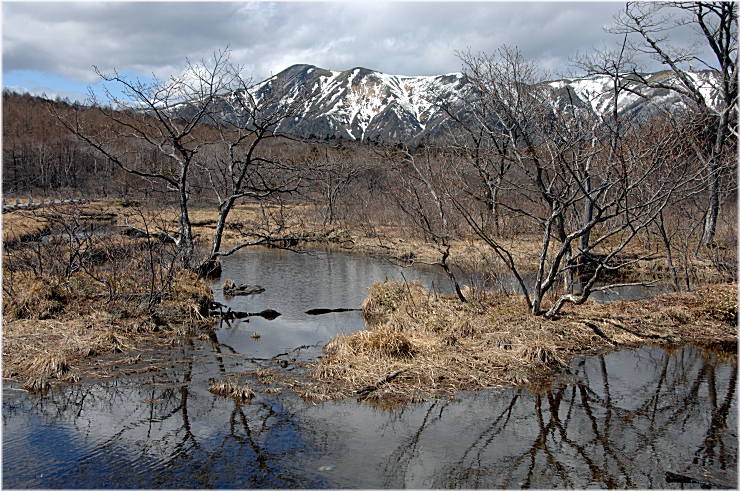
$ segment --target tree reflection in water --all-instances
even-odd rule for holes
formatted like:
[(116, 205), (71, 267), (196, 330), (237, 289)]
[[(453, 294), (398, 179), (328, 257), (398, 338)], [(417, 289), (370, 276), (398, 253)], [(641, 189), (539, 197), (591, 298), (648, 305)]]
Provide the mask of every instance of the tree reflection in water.
[[(458, 459), (435, 474), (432, 486), (447, 487), (578, 487), (594, 485), (609, 487), (667, 487), (665, 471), (690, 476), (709, 474), (705, 482), (735, 486), (737, 452), (735, 387), (737, 382), (737, 364), (721, 365), (714, 356), (686, 347), (672, 356), (661, 350), (648, 351), (631, 370), (624, 370), (633, 353), (602, 356), (578, 364), (572, 371), (573, 383), (541, 393), (532, 394), (516, 391), (495, 415), (490, 426), (471, 442)], [(487, 458), (487, 449), (494, 445), (507, 445), (507, 427), (523, 424), (536, 429), (525, 445), (501, 459)], [(617, 372), (616, 384), (609, 379), (611, 371)], [(718, 390), (722, 395), (721, 403), (717, 402)], [(520, 416), (511, 419), (512, 411)]]
[(81, 384), (37, 398), (6, 387), (3, 408), (3, 466), (5, 486), (36, 487), (396, 487), (668, 487), (680, 485), (666, 481), (666, 472), (689, 476), (701, 475), (710, 482), (735, 486), (737, 451), (736, 356), (722, 358), (690, 347), (668, 352), (653, 347), (614, 353), (575, 362), (568, 373), (549, 390), (507, 389), (465, 394), (452, 401), (438, 400), (385, 412), (354, 401), (313, 405), (288, 394), (260, 394), (249, 404), (242, 404), (207, 393), (207, 378), (246, 368), (216, 355), (222, 346), (212, 338), (209, 345), (184, 344), (178, 368), (164, 374), (92, 385)]

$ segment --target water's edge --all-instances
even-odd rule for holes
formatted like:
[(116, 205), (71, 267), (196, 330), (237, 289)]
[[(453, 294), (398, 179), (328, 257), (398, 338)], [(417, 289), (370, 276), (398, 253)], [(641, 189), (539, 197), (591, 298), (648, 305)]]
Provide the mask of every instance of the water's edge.
[(272, 307), (283, 314), (275, 320), (252, 318), (222, 326), (211, 340), (189, 339), (174, 350), (175, 359), (166, 370), (94, 383), (85, 382), (37, 396), (19, 390), (14, 383), (3, 383), (3, 486), (23, 488), (144, 488), (349, 487), (375, 488), (478, 487), (680, 487), (672, 475), (736, 486), (737, 456), (737, 355), (717, 354), (690, 347), (663, 349), (648, 346), (576, 360), (551, 386), (535, 392), (520, 387), (460, 394), (449, 400), (433, 400), (389, 411), (353, 400), (318, 404), (303, 401), (291, 392), (267, 393), (257, 388), (257, 396), (246, 405), (208, 393), (208, 380), (259, 368), (261, 362), (244, 362), (244, 355), (266, 359), (290, 351), (290, 358), (309, 359), (319, 354), (322, 345), (337, 333), (364, 328), (360, 312), (352, 311), (313, 316), (305, 314), (310, 308), (357, 308), (366, 294), (366, 286), (386, 278), (419, 279), (438, 291), (446, 286), (444, 277), (429, 269), (400, 269), (388, 262), (349, 254), (298, 254), (261, 250), (226, 258), (223, 278), (266, 287), (264, 294), (227, 299), (215, 284), (215, 296), (236, 310), (257, 311)]

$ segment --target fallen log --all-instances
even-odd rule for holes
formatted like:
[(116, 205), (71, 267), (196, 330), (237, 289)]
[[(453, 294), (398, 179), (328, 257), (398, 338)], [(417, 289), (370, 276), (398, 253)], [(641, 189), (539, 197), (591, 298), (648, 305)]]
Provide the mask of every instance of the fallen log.
[(590, 322), (583, 322), (583, 324), (590, 328), (595, 334), (604, 339), (615, 346), (620, 346), (623, 344), (614, 340), (609, 337), (596, 325)]
[(259, 285), (246, 285), (248, 284), (237, 285), (232, 279), (227, 279), (224, 283), (222, 289), (225, 296), (245, 296), (255, 294), (263, 293), (265, 290), (265, 288)]
[(209, 305), (209, 315), (213, 316), (217, 316), (224, 320), (242, 319), (255, 316), (259, 316), (269, 320), (273, 320), (282, 314), (272, 309), (266, 309), (260, 312), (256, 312), (236, 311), (225, 305), (218, 302), (212, 301)]
[(13, 205), (3, 205), (3, 212), (10, 212), (18, 210), (31, 210), (48, 206), (78, 204), (86, 202), (90, 200), (80, 199), (75, 199), (71, 200), (55, 200), (46, 202), (24, 203), (17, 203)]
[(282, 314), (272, 309), (266, 309), (258, 313), (251, 313), (250, 316), (260, 316), (268, 320), (272, 320), (280, 316)]
[(305, 312), (305, 314), (310, 315), (321, 315), (329, 313), (347, 312), (352, 311), (359, 311), (362, 309), (354, 308), (342, 308), (332, 309), (319, 308), (315, 309), (311, 309)]
[(114, 220), (118, 215), (115, 213), (91, 212), (87, 212), (83, 211), (79, 213), (80, 218), (90, 220), (110, 221)]

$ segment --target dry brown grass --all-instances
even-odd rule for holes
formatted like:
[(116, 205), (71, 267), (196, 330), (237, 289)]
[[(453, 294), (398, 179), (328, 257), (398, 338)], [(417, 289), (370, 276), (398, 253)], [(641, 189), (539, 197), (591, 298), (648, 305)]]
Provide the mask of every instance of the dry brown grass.
[(6, 244), (38, 237), (45, 233), (48, 227), (48, 223), (45, 219), (36, 217), (33, 213), (26, 211), (17, 211), (2, 214), (3, 242)]
[[(147, 239), (133, 239), (118, 235), (94, 236), (85, 249), (71, 250), (66, 240), (52, 241), (39, 249), (16, 243), (22, 239), (37, 238), (34, 234), (48, 231), (45, 216), (58, 216), (60, 220), (86, 220), (103, 215), (114, 215), (119, 224), (140, 227), (146, 222), (151, 229), (158, 224), (166, 227), (159, 210), (140, 210), (110, 201), (82, 205), (49, 207), (31, 212), (4, 213), (6, 247), (4, 261), (3, 288), (3, 347), (4, 377), (19, 380), (28, 390), (41, 390), (58, 381), (75, 381), (81, 369), (91, 366), (98, 357), (172, 342), (179, 335), (197, 333), (212, 322), (204, 317), (206, 303), (213, 298), (210, 287), (189, 271), (175, 269), (171, 280), (167, 279), (167, 252), (162, 253), (165, 266), (152, 273)], [(71, 273), (64, 267), (73, 255), (84, 253), (87, 267)]]
[[(318, 400), (347, 396), (362, 387), (372, 386), (392, 373), (401, 372), (395, 379), (369, 392), (368, 397), (396, 396), (410, 400), (472, 388), (502, 384), (536, 382), (536, 377), (552, 372), (576, 354), (611, 348), (616, 343), (632, 345), (648, 342), (662, 343), (735, 338), (734, 323), (730, 329), (720, 330), (736, 317), (735, 298), (723, 304), (712, 304), (701, 293), (671, 296), (648, 303), (619, 303), (608, 306), (586, 305), (566, 310), (558, 321), (547, 321), (527, 315), (522, 300), (514, 296), (466, 291), (467, 297), (476, 301), (466, 304), (428, 293), (417, 284), (386, 283), (373, 288), (363, 307), (372, 329), (334, 339), (327, 347), (327, 355), (314, 369), (312, 382), (293, 387), (305, 396)], [(28, 388), (45, 388), (49, 381), (74, 377), (75, 368), (97, 354), (133, 350), (142, 344), (170, 339), (173, 334), (187, 334), (203, 323), (201, 304), (211, 295), (208, 287), (184, 273), (175, 280), (175, 293), (163, 298), (151, 316), (133, 304), (97, 311), (105, 292), (80, 275), (53, 284), (31, 275), (13, 274), (15, 296), (4, 299), (5, 375), (27, 381)], [(306, 247), (332, 247), (343, 251), (433, 263), (441, 257), (435, 248), (398, 225), (368, 227), (341, 225), (322, 227), (314, 206), (292, 205), (283, 210), (244, 203), (234, 208), (224, 238), (224, 248), (237, 244), (243, 233), (263, 226), (266, 215), (272, 225), (278, 217), (286, 223), (283, 234), (307, 237)], [(87, 214), (115, 214), (114, 224), (140, 228), (177, 230), (177, 214), (174, 210), (154, 207), (134, 207), (127, 203), (100, 202), (83, 205)], [(452, 241), (451, 263), (468, 270), (491, 269), (493, 259), (478, 239), (468, 238)], [(45, 220), (28, 211), (3, 214), (5, 243), (36, 236), (48, 228)], [(536, 263), (540, 237), (519, 236), (506, 242), (518, 262), (531, 270)], [(211, 239), (217, 218), (214, 207), (192, 208), (195, 237), (203, 243)], [(141, 291), (141, 274), (101, 271), (100, 278), (121, 291)], [(48, 345), (72, 368), (65, 373), (46, 372), (31, 361), (48, 356)], [(107, 247), (126, 249), (138, 240), (116, 236), (109, 238)], [(132, 271), (141, 271), (146, 265), (142, 254), (130, 263)], [(633, 254), (653, 247), (635, 242)]]
[[(432, 295), (417, 282), (403, 283), (392, 281), (374, 285), (363, 306), (370, 325), (369, 330), (338, 336), (325, 346), (325, 356), (313, 366), (308, 380), (289, 384), (304, 397), (316, 400), (340, 399), (352, 396), (408, 401), (450, 394), (462, 390), (514, 384), (536, 384), (564, 366), (574, 356), (649, 343), (658, 344), (694, 343), (704, 345), (736, 342), (737, 290), (736, 285), (717, 285), (691, 293), (663, 295), (651, 301), (573, 306), (555, 321), (529, 315), (521, 297), (492, 293), (478, 294), (479, 302), (463, 304), (454, 298)], [(391, 381), (383, 382), (389, 375), (397, 373)]]
[[(253, 231), (277, 230), (277, 221), (286, 225), (278, 235), (304, 237), (308, 239), (300, 245), (307, 247), (326, 247), (349, 252), (394, 258), (400, 261), (434, 263), (440, 259), (440, 252), (431, 244), (416, 235), (408, 227), (401, 224), (372, 224), (337, 223), (327, 226), (323, 226), (317, 206), (308, 204), (289, 204), (282, 208), (274, 205), (261, 206), (257, 204), (243, 203), (233, 207), (223, 238), (223, 248), (232, 247), (244, 240), (244, 234)], [(87, 214), (115, 214), (114, 225), (144, 228), (146, 222), (150, 230), (156, 232), (162, 229), (173, 231), (178, 230), (178, 211), (173, 207), (163, 207), (154, 203), (145, 203), (140, 207), (117, 201), (100, 201), (75, 206)], [(449, 263), (466, 271), (505, 269), (489, 248), (479, 239), (473, 235), (452, 240)], [(511, 237), (497, 237), (498, 242), (510, 251), (521, 272), (535, 271), (542, 241), (540, 234), (521, 233)], [(34, 237), (48, 229), (45, 220), (35, 217), (33, 212), (18, 211), (4, 214), (4, 238), (6, 244), (24, 237)], [(212, 239), (218, 217), (216, 207), (205, 204), (191, 207), (190, 215), (196, 240), (205, 245)], [(719, 278), (710, 255), (691, 257), (691, 269), (696, 281), (708, 282), (727, 281)], [(663, 246), (653, 238), (646, 239), (641, 237), (631, 242), (623, 252), (625, 258), (660, 254)], [(637, 262), (629, 267), (628, 274), (655, 277), (670, 278), (663, 259)], [(736, 253), (734, 244), (726, 246), (727, 255), (734, 257)], [(604, 243), (605, 247), (617, 242), (620, 237), (614, 237)], [(55, 208), (62, 211), (71, 207), (60, 206)], [(734, 227), (728, 234), (735, 237)]]
[[(324, 226), (318, 216), (315, 206), (306, 204), (290, 204), (281, 209), (274, 205), (263, 206), (247, 203), (235, 206), (229, 216), (229, 221), (224, 232), (223, 243), (224, 248), (235, 246), (243, 240), (243, 233), (264, 228), (266, 223), (274, 227), (277, 219), (284, 221), (283, 236), (299, 236), (307, 239), (302, 245), (308, 247), (323, 247), (355, 253), (396, 258), (407, 261), (437, 262), (441, 255), (434, 245), (410, 234), (408, 228), (400, 225), (388, 225), (373, 227), (371, 231), (346, 224), (335, 224)], [(480, 262), (491, 259), (481, 241), (468, 238), (452, 241), (451, 264), (466, 265), (455, 261), (465, 258), (466, 263), (474, 259)], [(195, 236), (202, 242), (211, 241), (218, 216), (214, 207), (192, 208), (190, 215)], [(510, 247), (515, 258), (524, 264), (537, 260), (540, 236), (519, 236), (504, 242)], [(123, 209), (114, 203), (99, 208), (100, 212), (118, 214), (117, 224), (124, 223), (139, 228), (143, 226), (142, 219), (131, 210)], [(151, 208), (146, 211), (152, 217), (156, 216), (158, 221), (173, 229), (177, 228), (178, 216), (174, 210)]]
[[(244, 203), (233, 207), (223, 238), (223, 248), (232, 247), (244, 240), (244, 233), (269, 228), (274, 231), (279, 220), (286, 225), (280, 233), (285, 236), (301, 236), (307, 239), (302, 245), (308, 247), (326, 247), (353, 253), (396, 258), (400, 261), (434, 263), (440, 259), (440, 252), (431, 244), (416, 235), (405, 226), (389, 224), (372, 226), (341, 223), (323, 226), (315, 205), (291, 204), (284, 207)], [(123, 202), (106, 201), (88, 203), (77, 207), (88, 214), (115, 214), (114, 225), (144, 228), (146, 223), (151, 231), (168, 230), (173, 231), (178, 229), (178, 211), (171, 207), (163, 207), (150, 203), (140, 207), (125, 206)], [(502, 267), (486, 245), (475, 236), (451, 240), (450, 264), (469, 271), (483, 268)], [(520, 234), (514, 237), (498, 238), (499, 242), (510, 251), (521, 272), (535, 271), (542, 239), (539, 234)], [(3, 214), (5, 222), (4, 233), (6, 242), (23, 236), (31, 237), (45, 230), (46, 223), (29, 212), (14, 212)], [(190, 213), (195, 239), (205, 245), (212, 239), (218, 216), (214, 206), (192, 206)], [(631, 256), (655, 254), (656, 244), (634, 240), (623, 253)], [(662, 260), (644, 263), (637, 263), (631, 270), (667, 276)], [(695, 259), (697, 270), (711, 270), (711, 261)], [(62, 212), (66, 207), (57, 207)]]
[(19, 380), (27, 390), (42, 390), (55, 381), (74, 382), (80, 369), (94, 364), (96, 358), (113, 353), (135, 352), (141, 348), (167, 344), (177, 335), (196, 333), (211, 323), (201, 315), (202, 303), (212, 298), (210, 289), (191, 272), (179, 271), (170, 294), (150, 311), (138, 296), (109, 303), (98, 286), (77, 275), (65, 283), (52, 287), (40, 279), (16, 274), (13, 279), (15, 290), (23, 293), (15, 298), (5, 298), (3, 322), (3, 378)]
[(17, 275), (14, 279), (14, 289), (19, 293), (13, 297), (4, 297), (4, 315), (14, 319), (42, 319), (49, 318), (63, 309), (63, 299), (57, 287), (45, 283), (42, 278), (28, 275)]
[(255, 392), (246, 384), (240, 384), (233, 380), (210, 381), (208, 390), (212, 393), (222, 397), (231, 398), (240, 401), (249, 401), (255, 396)]
[(52, 205), (33, 210), (18, 210), (2, 214), (3, 230), (3, 240), (6, 245), (26, 240), (34, 240), (49, 232), (53, 224), (46, 215), (63, 214), (73, 214), (78, 213), (81, 220), (95, 221), (102, 217), (124, 218), (128, 215), (135, 215), (131, 208), (121, 206), (121, 202), (106, 201), (67, 205)]

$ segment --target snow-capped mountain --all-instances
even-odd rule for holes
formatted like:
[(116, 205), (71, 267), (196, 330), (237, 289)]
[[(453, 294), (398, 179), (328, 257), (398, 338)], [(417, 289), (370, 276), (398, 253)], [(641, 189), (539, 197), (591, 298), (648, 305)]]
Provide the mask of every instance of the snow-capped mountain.
[[(618, 83), (624, 88), (619, 95), (617, 110), (619, 114), (641, 117), (652, 115), (666, 109), (674, 111), (688, 106), (687, 100), (676, 91), (665, 88), (648, 87), (633, 76), (627, 76)], [(570, 100), (568, 90), (577, 98), (576, 103), (583, 103), (599, 115), (612, 112), (614, 107), (614, 78), (608, 76), (599, 75), (587, 77), (553, 81), (546, 83), (552, 90), (553, 97), (558, 101)], [(719, 92), (716, 87), (717, 79), (716, 74), (708, 70), (700, 72), (687, 72), (692, 82), (702, 95), (709, 107), (716, 108), (719, 104)], [(644, 75), (649, 85), (670, 85), (680, 87), (672, 72), (663, 71)]]
[(280, 125), (279, 131), (306, 137), (395, 142), (409, 140), (425, 132), (443, 119), (435, 102), (451, 94), (461, 94), (467, 89), (467, 82), (461, 74), (454, 74), (435, 76), (408, 76), (390, 75), (359, 67), (340, 72), (327, 70), (310, 65), (294, 65), (254, 87), (254, 96), (258, 102), (268, 99), (286, 104), (302, 100), (295, 116)]
[[(476, 98), (472, 84), (463, 74), (457, 73), (435, 76), (413, 76), (391, 75), (359, 67), (340, 72), (327, 70), (311, 65), (302, 64), (293, 66), (254, 86), (250, 91), (257, 104), (292, 105), (297, 109), (292, 117), (281, 122), (278, 131), (302, 137), (322, 139), (343, 139), (392, 143), (417, 141), (438, 136), (443, 132), (450, 119), (440, 106), (440, 101), (447, 101), (449, 107), (464, 113), (466, 101)], [(567, 79), (546, 82), (543, 86), (545, 95), (552, 99), (553, 106), (571, 103), (602, 114), (613, 109), (612, 85), (614, 80), (607, 76), (592, 76), (583, 78)], [(677, 108), (685, 104), (676, 92), (665, 89), (646, 88), (634, 80), (627, 83), (628, 88), (645, 93), (648, 97), (642, 97), (629, 91), (623, 92), (617, 104), (619, 113), (637, 116), (653, 115), (662, 108)], [(690, 74), (710, 105), (716, 104), (716, 90), (712, 87), (713, 73), (708, 71)], [(651, 81), (672, 81), (670, 71), (647, 75)]]

